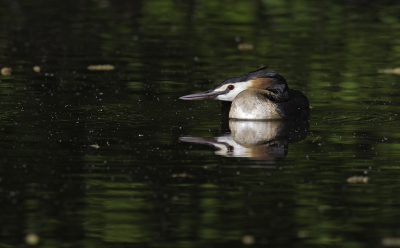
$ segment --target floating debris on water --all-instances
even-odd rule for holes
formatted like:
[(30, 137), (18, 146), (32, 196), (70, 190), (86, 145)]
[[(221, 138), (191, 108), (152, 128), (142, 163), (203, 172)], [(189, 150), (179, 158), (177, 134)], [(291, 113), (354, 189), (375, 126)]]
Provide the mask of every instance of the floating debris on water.
[(42, 70), (41, 69), (40, 66), (34, 66), (33, 68), (33, 72), (34, 71), (38, 73)]
[(253, 50), (254, 46), (252, 44), (248, 44), (242, 43), (243, 44), (239, 44), (238, 47), (239, 50)]
[(31, 233), (32, 234), (27, 234), (25, 238), (25, 240), (26, 244), (31, 245), (33, 246), (38, 244), (39, 242), (39, 236), (35, 234)]
[(242, 237), (242, 240), (243, 244), (247, 245), (251, 245), (254, 244), (255, 240), (253, 236), (249, 235), (246, 235)]
[(88, 146), (96, 149), (99, 149), (101, 147), (99, 145), (95, 144), (91, 145)]
[(186, 173), (182, 173), (178, 174), (172, 174), (171, 177), (178, 178), (178, 177), (183, 178), (189, 178), (193, 177), (193, 176)]
[(105, 71), (114, 70), (115, 68), (115, 66), (107, 64), (103, 65), (91, 65), (86, 68), (89, 70), (94, 70)]
[(378, 70), (379, 73), (394, 74), (399, 74), (400, 76), (400, 68), (395, 68), (391, 69), (388, 69)]
[(360, 176), (352, 176), (354, 177), (349, 177), (347, 180), (348, 183), (368, 183), (369, 178), (368, 177)]
[(400, 238), (396, 237), (385, 237), (387, 238), (383, 238), (382, 243), (383, 246), (390, 247), (396, 247), (400, 246)]
[(1, 70), (1, 75), (6, 76), (10, 76), (12, 72), (12, 69), (8, 67), (3, 67)]
[(297, 235), (298, 237), (304, 239), (302, 238), (306, 238), (310, 236), (309, 235), (308, 231), (304, 230), (299, 230)]

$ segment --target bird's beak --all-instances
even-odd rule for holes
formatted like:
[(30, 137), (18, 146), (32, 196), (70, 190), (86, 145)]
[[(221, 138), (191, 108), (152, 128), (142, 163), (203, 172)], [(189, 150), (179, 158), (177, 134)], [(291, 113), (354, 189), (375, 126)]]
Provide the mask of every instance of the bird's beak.
[(187, 95), (181, 97), (178, 99), (185, 100), (195, 100), (212, 99), (217, 99), (215, 98), (219, 95), (225, 94), (230, 90), (221, 91), (217, 91), (209, 90), (204, 92)]

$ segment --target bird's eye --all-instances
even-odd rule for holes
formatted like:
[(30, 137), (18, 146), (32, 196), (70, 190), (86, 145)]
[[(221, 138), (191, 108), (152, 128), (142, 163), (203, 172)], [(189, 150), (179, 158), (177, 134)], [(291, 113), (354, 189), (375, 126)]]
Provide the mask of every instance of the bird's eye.
[(230, 85), (227, 87), (229, 90), (232, 90), (236, 87), (234, 85)]

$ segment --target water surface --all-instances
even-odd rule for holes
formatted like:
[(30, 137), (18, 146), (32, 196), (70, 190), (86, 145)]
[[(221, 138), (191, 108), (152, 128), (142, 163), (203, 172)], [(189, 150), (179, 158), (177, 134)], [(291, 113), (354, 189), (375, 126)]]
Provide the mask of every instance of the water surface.
[[(0, 28), (0, 125), (0, 245), (6, 247), (38, 243), (38, 246), (155, 247), (240, 247), (244, 245), (287, 247), (367, 247), (400, 246), (398, 165), (400, 160), (399, 76), (394, 69), (400, 67), (399, 4), (394, 2), (350, 1), (327, 3), (316, 1), (134, 1), (71, 1), (55, 4), (51, 2), (5, 1), (0, 10), (2, 24)], [(252, 71), (264, 66), (273, 68), (287, 79), (289, 87), (302, 91), (309, 99), (312, 108), (310, 121), (285, 128), (290, 124), (269, 123), (262, 126), (221, 122), (220, 102), (214, 101), (180, 101), (179, 96), (211, 89), (227, 78)], [(258, 140), (259, 147), (245, 139), (251, 131), (264, 130)]]

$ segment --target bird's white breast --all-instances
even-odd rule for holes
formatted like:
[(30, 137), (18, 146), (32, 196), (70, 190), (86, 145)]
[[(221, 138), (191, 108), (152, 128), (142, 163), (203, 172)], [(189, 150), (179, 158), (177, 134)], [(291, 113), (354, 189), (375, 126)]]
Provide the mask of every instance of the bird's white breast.
[(277, 119), (282, 119), (278, 112), (276, 104), (269, 100), (260, 93), (260, 90), (253, 89), (249, 89), (244, 91), (237, 95), (232, 104), (229, 115), (229, 118), (240, 119), (256, 120)]

